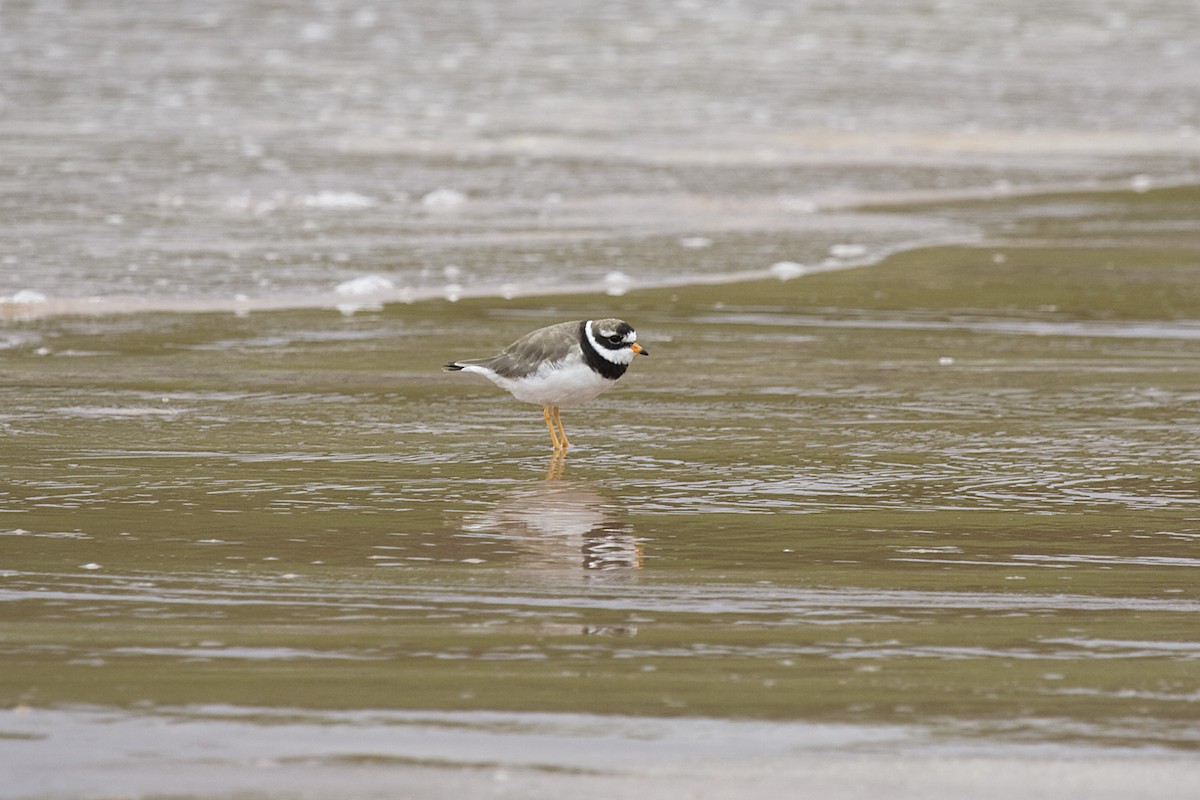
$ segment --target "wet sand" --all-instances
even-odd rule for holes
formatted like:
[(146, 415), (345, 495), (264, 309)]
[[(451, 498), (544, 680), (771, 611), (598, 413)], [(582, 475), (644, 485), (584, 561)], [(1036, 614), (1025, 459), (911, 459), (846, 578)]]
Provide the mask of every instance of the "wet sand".
[[(1197, 787), (1195, 521), (1200, 245), (1187, 225), (1197, 193), (1184, 189), (1019, 199), (987, 213), (1024, 220), (983, 245), (901, 253), (875, 268), (712, 286), (530, 299), (399, 304), (346, 316), (333, 311), (44, 318), (6, 329), (3, 431), (6, 436), (2, 592), (5, 797), (211, 797), (556, 796), (769, 797), (804, 789), (824, 797), (1061, 797), (1194, 796)], [(564, 417), (575, 444), (556, 481), (539, 412), (436, 366), (547, 321), (593, 314), (598, 307), (633, 319), (652, 352), (604, 399)], [(1122, 233), (1090, 246), (1097, 226)]]

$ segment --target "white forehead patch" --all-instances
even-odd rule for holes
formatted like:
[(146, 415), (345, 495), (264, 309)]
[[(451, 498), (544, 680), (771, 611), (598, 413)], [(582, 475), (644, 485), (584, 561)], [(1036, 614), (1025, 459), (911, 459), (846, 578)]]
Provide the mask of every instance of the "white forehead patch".
[[(610, 328), (598, 328), (596, 332), (600, 338), (609, 338), (617, 334), (616, 329)], [(637, 339), (637, 335), (635, 330), (631, 330), (621, 339), (625, 343), (634, 343)]]

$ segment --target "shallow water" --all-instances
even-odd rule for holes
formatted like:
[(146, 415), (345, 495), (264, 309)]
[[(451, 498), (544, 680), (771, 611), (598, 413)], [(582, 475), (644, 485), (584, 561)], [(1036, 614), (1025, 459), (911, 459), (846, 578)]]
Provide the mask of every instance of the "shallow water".
[[(10, 66), (0, 102), (0, 622), (0, 797), (163, 796), (633, 796), (783, 796), (800, 783), (827, 797), (1195, 796), (1200, 789), (1199, 637), (1200, 255), (1194, 16), (1186, 3), (940, 3), (925, 7), (676, 3), (651, 13), (532, 3), (391, 6), (212, 3), (192, 12), (154, 3), (71, 7), (39, 0), (5, 4), (0, 53)], [(537, 325), (604, 314), (630, 319), (650, 351), (608, 396), (563, 416), (574, 447), (553, 459), (540, 415), (477, 379), (438, 371), (447, 359), (484, 355)]]
[[(14, 751), (49, 759), (72, 741), (154, 721), (180, 733), (145, 762), (134, 744), (101, 747), (78, 780), (115, 769), (130, 791), (149, 791), (168, 764), (190, 771), (198, 745), (216, 766), (189, 791), (265, 790), (303, 794), (307, 777), (268, 775), (270, 765), (307, 764), (321, 782), (353, 762), (394, 777), (457, 767), (522, 774), (652, 775), (677, 792), (688, 783), (623, 756), (622, 736), (650, 740), (682, 772), (695, 738), (662, 719), (709, 720), (705, 742), (734, 743), (757, 758), (784, 759), (759, 736), (792, 753), (868, 754), (909, 766), (940, 758), (934, 746), (987, 759), (1093, 759), (1105, 747), (1120, 761), (1164, 758), (1183, 789), (1194, 776), (1174, 755), (1200, 747), (1197, 620), (1200, 523), (1200, 362), (1195, 349), (1197, 264), (1186, 233), (1163, 251), (1077, 247), (1067, 252), (1011, 242), (909, 253), (872, 268), (725, 286), (630, 292), (618, 302), (650, 349), (610, 395), (563, 416), (575, 446), (563, 461), (552, 457), (539, 414), (478, 380), (437, 371), (446, 359), (476, 354), (546, 320), (575, 317), (615, 301), (586, 297), (400, 305), (347, 317), (332, 311), (40, 319), (10, 325), (4, 358), (3, 616), (5, 735)], [(528, 741), (477, 732), (492, 723), (535, 736), (588, 742), (589, 759), (567, 746), (513, 754)], [(1130, 228), (1145, 203), (1189, 213), (1192, 192), (1120, 195)], [(70, 778), (27, 776), (8, 796), (79, 791)], [(266, 739), (262, 753), (219, 744), (243, 736)], [(1084, 319), (1069, 308), (1079, 290), (1093, 293)], [(389, 735), (418, 711), (422, 734)], [(350, 738), (343, 748), (325, 743), (330, 727)], [(238, 777), (245, 762), (267, 770)], [(997, 285), (980, 294), (979, 274)]]

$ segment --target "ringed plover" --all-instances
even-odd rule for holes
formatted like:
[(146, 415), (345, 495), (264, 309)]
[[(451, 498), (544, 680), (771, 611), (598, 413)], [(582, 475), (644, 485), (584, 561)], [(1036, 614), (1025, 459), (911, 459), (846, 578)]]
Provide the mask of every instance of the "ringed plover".
[(480, 374), (522, 401), (542, 405), (544, 417), (555, 452), (564, 452), (569, 444), (560, 416), (560, 407), (576, 406), (591, 400), (614, 385), (637, 354), (648, 355), (648, 351), (637, 343), (636, 330), (624, 320), (610, 319), (568, 321), (538, 329), (520, 338), (492, 357), (455, 361), (444, 365), (445, 371), (462, 371)]

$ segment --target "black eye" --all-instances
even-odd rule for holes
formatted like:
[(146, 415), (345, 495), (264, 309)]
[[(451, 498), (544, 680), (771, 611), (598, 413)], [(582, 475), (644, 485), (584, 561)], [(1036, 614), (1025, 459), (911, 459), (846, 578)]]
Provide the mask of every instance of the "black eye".
[(624, 337), (619, 335), (613, 335), (608, 337), (608, 341), (613, 344), (618, 344), (622, 343)]

